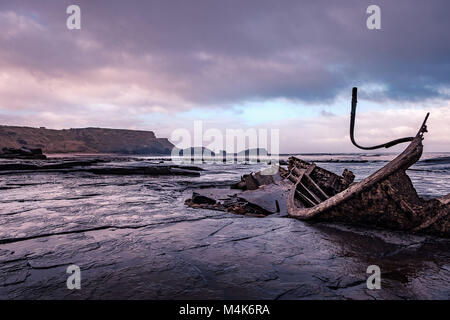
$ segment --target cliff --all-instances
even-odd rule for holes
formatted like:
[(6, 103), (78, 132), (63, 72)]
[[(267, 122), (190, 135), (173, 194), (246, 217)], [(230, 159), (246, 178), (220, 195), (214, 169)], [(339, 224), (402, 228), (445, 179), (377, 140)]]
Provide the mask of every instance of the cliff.
[(165, 138), (157, 138), (152, 131), (127, 130), (121, 129), (89, 128), (56, 130), (41, 128), (10, 126), (0, 126), (0, 149), (4, 147), (13, 148), (27, 147), (28, 148), (41, 148), (46, 153), (110, 153), (133, 154), (169, 154), (174, 146)]

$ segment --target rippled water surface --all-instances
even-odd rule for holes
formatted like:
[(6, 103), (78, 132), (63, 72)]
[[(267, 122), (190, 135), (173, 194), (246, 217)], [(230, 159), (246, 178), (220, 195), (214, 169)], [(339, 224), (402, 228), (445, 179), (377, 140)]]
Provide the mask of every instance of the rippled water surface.
[[(106, 298), (160, 299), (183, 298), (219, 298), (316, 299), (431, 298), (450, 299), (450, 244), (448, 240), (381, 230), (372, 230), (332, 224), (312, 224), (286, 218), (249, 218), (216, 211), (190, 209), (183, 204), (195, 189), (211, 186), (226, 186), (238, 180), (242, 174), (266, 168), (265, 164), (203, 164), (201, 177), (171, 176), (154, 177), (144, 176), (109, 176), (78, 172), (64, 173), (29, 173), (0, 175), (0, 298), (66, 298), (71, 299)], [(426, 197), (442, 196), (450, 193), (450, 161), (445, 160), (450, 154), (424, 154), (423, 159), (407, 171), (420, 195)], [(354, 154), (350, 155), (305, 155), (301, 157), (339, 174), (346, 168), (352, 170), (358, 181), (384, 165), (393, 155)], [(82, 290), (74, 291), (66, 289), (66, 267), (72, 264), (78, 264), (82, 271)], [(369, 264), (379, 264), (383, 275), (382, 290), (368, 290), (365, 283)], [(330, 159), (344, 161), (368, 160), (368, 162), (322, 162)], [(145, 159), (138, 164), (151, 164), (155, 160)], [(128, 161), (126, 165), (136, 165), (135, 161)]]

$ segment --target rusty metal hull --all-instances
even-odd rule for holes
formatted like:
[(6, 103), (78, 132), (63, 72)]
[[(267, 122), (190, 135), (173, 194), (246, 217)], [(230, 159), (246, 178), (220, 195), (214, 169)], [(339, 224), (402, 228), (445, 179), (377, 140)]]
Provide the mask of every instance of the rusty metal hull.
[[(319, 197), (314, 201), (314, 194), (319, 195), (318, 191), (308, 192), (304, 189), (299, 189), (300, 182), (303, 178), (298, 175), (293, 179), (294, 185), (290, 192), (287, 206), (289, 216), (302, 220), (335, 221), (401, 230), (405, 230), (431, 234), (450, 238), (450, 194), (440, 199), (425, 200), (419, 197), (405, 171), (408, 168), (420, 159), (423, 149), (422, 139), (427, 127), (423, 125), (420, 131), (406, 149), (398, 156), (381, 169), (359, 182), (351, 184), (344, 190), (332, 195), (325, 199)], [(307, 174), (306, 170), (302, 169), (300, 173)], [(321, 183), (317, 180), (317, 184), (320, 189)], [(311, 198), (305, 202), (305, 196)], [(291, 163), (295, 163), (295, 159), (291, 159)]]

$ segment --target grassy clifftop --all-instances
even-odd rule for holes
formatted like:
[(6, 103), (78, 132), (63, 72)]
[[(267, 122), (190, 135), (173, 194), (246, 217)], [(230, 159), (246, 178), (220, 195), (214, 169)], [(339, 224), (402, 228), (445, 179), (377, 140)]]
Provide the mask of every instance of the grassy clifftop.
[(38, 148), (42, 148), (45, 153), (113, 153), (136, 154), (169, 154), (174, 145), (165, 138), (157, 138), (152, 131), (127, 130), (123, 129), (89, 128), (56, 130), (41, 128), (10, 126), (0, 126), (0, 148), (5, 147), (17, 148), (21, 147)]

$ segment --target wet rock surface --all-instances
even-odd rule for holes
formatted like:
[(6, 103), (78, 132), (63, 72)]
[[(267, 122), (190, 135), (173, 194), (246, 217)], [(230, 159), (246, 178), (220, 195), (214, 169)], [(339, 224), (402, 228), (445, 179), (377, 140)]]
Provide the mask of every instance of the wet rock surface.
[[(281, 217), (252, 218), (213, 210), (196, 210), (185, 206), (184, 201), (195, 191), (201, 192), (209, 188), (229, 185), (245, 173), (258, 171), (262, 165), (236, 165), (230, 166), (208, 165), (200, 176), (99, 175), (88, 172), (34, 172), (0, 175), (0, 299), (102, 299), (113, 298), (136, 299), (372, 299), (450, 299), (450, 241), (433, 237), (323, 223), (309, 223)], [(381, 268), (382, 290), (368, 290), (366, 284), (368, 266), (375, 264)], [(81, 290), (67, 290), (67, 266), (77, 264), (81, 269)], [(421, 181), (430, 173), (414, 172), (411, 179)], [(364, 175), (366, 167), (351, 169), (357, 176)], [(418, 189), (426, 190), (428, 185), (424, 184)]]
[(203, 169), (195, 166), (183, 166), (172, 164), (164, 164), (164, 160), (157, 163), (148, 162), (143, 164), (136, 159), (131, 159), (124, 157), (119, 158), (107, 157), (100, 158), (94, 157), (89, 157), (84, 159), (51, 159), (43, 161), (19, 161), (16, 159), (13, 161), (4, 161), (0, 162), (0, 175), (36, 172), (57, 172), (61, 173), (80, 172), (91, 173), (101, 175), (152, 175), (156, 176), (161, 175), (177, 175), (198, 176)]
[(24, 147), (18, 148), (7, 148), (5, 147), (0, 150), (0, 159), (46, 159), (46, 156), (43, 154), (42, 149), (38, 148), (28, 148)]

